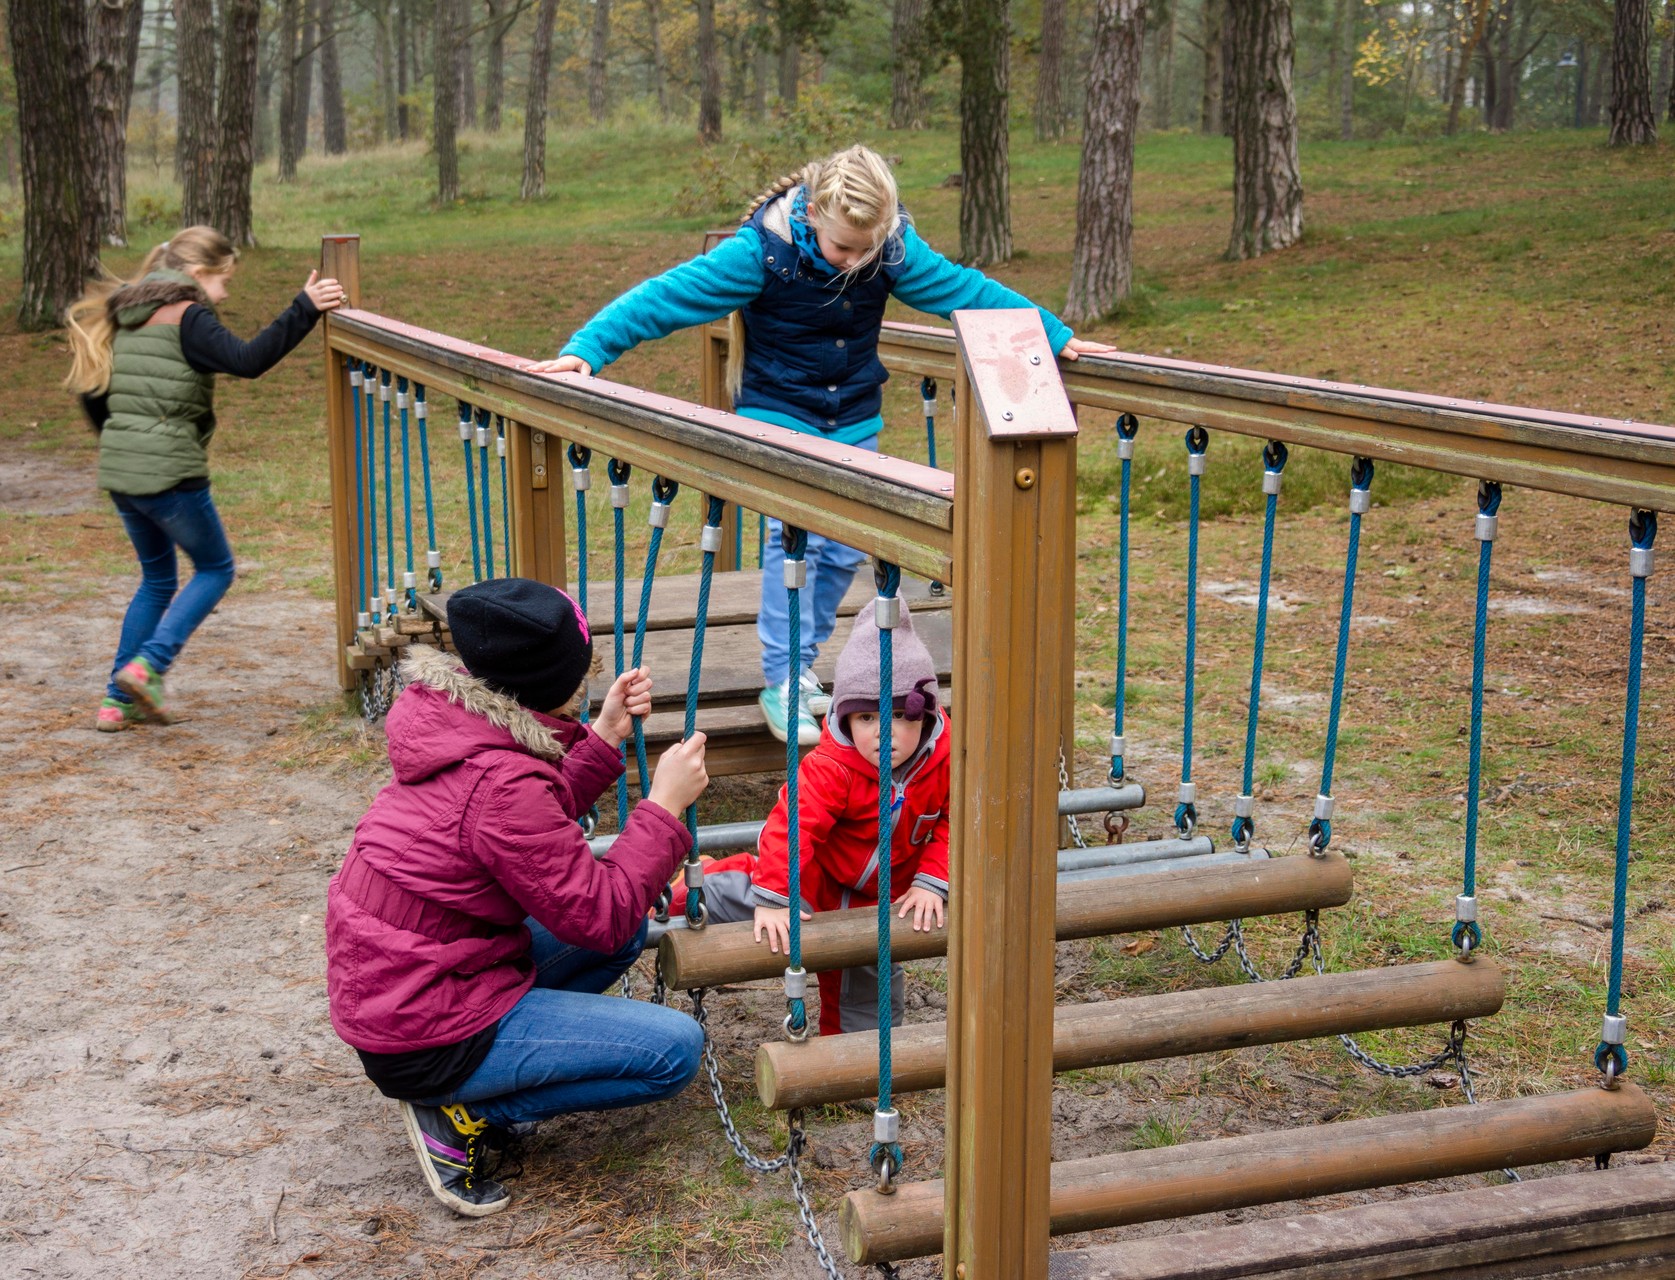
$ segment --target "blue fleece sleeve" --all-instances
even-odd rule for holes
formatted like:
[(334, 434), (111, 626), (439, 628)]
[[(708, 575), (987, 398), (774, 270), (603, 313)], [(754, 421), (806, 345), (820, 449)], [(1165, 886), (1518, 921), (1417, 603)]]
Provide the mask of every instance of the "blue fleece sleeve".
[(587, 362), (595, 373), (641, 342), (667, 336), (680, 329), (717, 320), (749, 303), (761, 293), (765, 283), (759, 235), (748, 226), (710, 251), (645, 281), (608, 304), (571, 337), (558, 354), (578, 356)]
[(1040, 312), (1046, 334), (1056, 355), (1071, 338), (1074, 332), (1051, 312), (977, 270), (954, 263), (928, 246), (912, 227), (908, 225), (903, 236), (905, 252), (903, 266), (893, 291), (894, 296), (911, 307), (946, 319), (957, 309), (999, 309), (1033, 307)]

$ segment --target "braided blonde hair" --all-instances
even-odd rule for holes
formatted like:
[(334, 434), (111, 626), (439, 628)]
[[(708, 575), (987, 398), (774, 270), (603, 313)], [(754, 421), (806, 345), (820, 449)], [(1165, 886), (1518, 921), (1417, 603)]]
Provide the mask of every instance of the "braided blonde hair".
[[(857, 145), (811, 162), (794, 172), (780, 177), (752, 200), (740, 222), (748, 223), (761, 207), (801, 185), (807, 191), (807, 214), (810, 224), (844, 227), (870, 235), (873, 251), (865, 262), (845, 273), (846, 277), (871, 264), (876, 269), (878, 255), (900, 224), (898, 187), (887, 160), (868, 147)], [(726, 382), (730, 394), (736, 399), (741, 389), (746, 334), (740, 312), (734, 312), (729, 321), (729, 344)]]

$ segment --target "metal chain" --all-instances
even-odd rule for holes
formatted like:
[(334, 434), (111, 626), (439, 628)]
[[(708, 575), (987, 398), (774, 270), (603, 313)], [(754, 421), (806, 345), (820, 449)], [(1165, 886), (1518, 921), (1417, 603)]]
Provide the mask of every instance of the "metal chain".
[[(1058, 753), (1058, 775), (1061, 792), (1073, 790), (1063, 744), (1061, 738)], [(1072, 837), (1077, 849), (1088, 849), (1081, 827), (1078, 814), (1069, 814), (1069, 818)]]
[(691, 992), (693, 1014), (703, 1033), (702, 1061), (707, 1075), (712, 1099), (729, 1143), (742, 1162), (749, 1168), (758, 1173), (770, 1173), (791, 1165), (793, 1158), (789, 1143), (785, 1153), (773, 1159), (763, 1159), (752, 1152), (738, 1133), (725, 1098), (719, 1072), (719, 1066), (708, 1024), (707, 1012), (703, 1005), (704, 988), (694, 988)]

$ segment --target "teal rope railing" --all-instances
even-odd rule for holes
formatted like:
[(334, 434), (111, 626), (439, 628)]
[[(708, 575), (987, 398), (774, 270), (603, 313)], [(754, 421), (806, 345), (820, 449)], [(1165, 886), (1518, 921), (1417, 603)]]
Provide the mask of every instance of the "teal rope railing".
[(1117, 787), (1124, 782), (1126, 748), (1125, 729), (1126, 675), (1129, 604), (1130, 531), (1132, 466), (1139, 423), (1136, 415), (1126, 413), (1119, 415), (1115, 426), (1121, 470), (1119, 513), (1120, 526), (1119, 545), (1119, 602), (1113, 728), (1110, 744), (1110, 783)]
[[(577, 574), (578, 600), (583, 616), (588, 616), (589, 582), (587, 495), (591, 488), (591, 451), (588, 447), (573, 443), (568, 448), (567, 454), (571, 467), (576, 509)], [(588, 704), (584, 698), (579, 715), (582, 724), (588, 723), (590, 712)]]
[(1370, 508), (1370, 488), (1374, 475), (1374, 464), (1370, 458), (1356, 457), (1352, 463), (1349, 505), (1350, 519), (1338, 639), (1334, 667), (1333, 688), (1323, 763), (1322, 780), (1308, 834), (1310, 851), (1317, 856), (1324, 853), (1330, 842), (1333, 810), (1332, 783), (1341, 716), (1350, 632), (1352, 623), (1354, 590), (1362, 518)]
[(363, 597), (368, 616), (368, 627), (376, 622), (382, 611), (381, 592), (378, 585), (379, 569), (377, 501), (376, 430), (375, 406), (378, 370), (368, 363), (363, 371), (364, 409), (366, 437), (366, 478), (368, 509), (368, 571), (366, 587)]
[(402, 582), (406, 609), (411, 612), (417, 610), (417, 579), (415, 569), (413, 501), (411, 478), (411, 443), (409, 413), (409, 384), (405, 375), (397, 378), (396, 403), (399, 418), (402, 462), (405, 546), (405, 569)]
[[(668, 522), (671, 505), (678, 492), (678, 483), (659, 476), (653, 478), (651, 504), (648, 520), (651, 529), (636, 621), (632, 660), (633, 668), (638, 669), (642, 663), (652, 593), (662, 539)], [(633, 740), (641, 797), (649, 795), (650, 775), (642, 717), (633, 717)]]
[[(716, 554), (721, 549), (722, 533), (721, 526), (726, 506), (724, 500), (712, 496), (707, 499), (706, 518), (700, 536), (702, 561), (685, 706), (683, 740), (689, 740), (695, 734), (703, 655)], [(695, 802), (687, 807), (685, 820), (692, 844), (684, 865), (687, 894), (685, 912), (689, 928), (701, 928), (707, 923), (708, 913), (703, 900), (703, 866), (697, 850), (697, 807)]]
[(897, 795), (893, 774), (894, 677), (893, 636), (900, 617), (900, 567), (882, 561), (874, 567), (878, 594), (874, 607), (880, 643), (879, 672), (879, 737), (877, 757), (878, 808), (877, 815), (877, 994), (879, 1089), (874, 1115), (874, 1140), (868, 1157), (883, 1189), (890, 1189), (904, 1162), (899, 1139), (899, 1115), (892, 1105), (892, 1038), (893, 1020), (891, 922), (892, 896), (891, 878), (894, 824), (904, 797)]
[(1202, 426), (1192, 426), (1184, 436), (1188, 455), (1190, 487), (1183, 734), (1183, 748), (1180, 789), (1173, 822), (1181, 839), (1190, 838), (1196, 825), (1195, 786), (1191, 779), (1194, 733), (1198, 558), (1202, 478), (1207, 462), (1208, 433)]
[(475, 439), (480, 467), (479, 495), (481, 503), (481, 516), (486, 576), (491, 579), (495, 577), (495, 565), (490, 480), (489, 448), (490, 438), (490, 411), (479, 407), (476, 411)]
[(1657, 512), (1650, 510), (1634, 510), (1630, 519), (1632, 602), (1629, 655), (1617, 821), (1611, 945), (1606, 1012), (1604, 1016), (1601, 1039), (1594, 1056), (1595, 1065), (1604, 1073), (1606, 1087), (1612, 1087), (1627, 1070), (1626, 1019), (1620, 1012), (1631, 831), (1643, 660), (1647, 578), (1652, 574), (1654, 544), (1657, 531)]
[(1479, 483), (1474, 531), (1480, 547), (1474, 621), (1467, 802), (1462, 871), (1462, 891), (1456, 900), (1456, 921), (1450, 937), (1465, 959), (1483, 943), (1483, 935), (1478, 919), (1475, 886), (1482, 762), (1483, 711), (1487, 624), (1493, 543), (1498, 531), (1498, 511), (1503, 497), (1500, 484), (1484, 481)]
[[(628, 483), (631, 473), (629, 464), (611, 458), (607, 464), (613, 519), (614, 608), (613, 614), (614, 674), (619, 678), (625, 670), (624, 592), (625, 550), (624, 514), (630, 498)], [(620, 749), (625, 771), (616, 784), (618, 831), (625, 829), (628, 815), (627, 775), (628, 748), (625, 743)]]
[(1257, 744), (1261, 684), (1264, 666), (1276, 512), (1288, 450), (1283, 442), (1271, 441), (1264, 448), (1263, 488), (1265, 495), (1264, 533), (1247, 718), (1242, 792), (1236, 799), (1231, 835), (1235, 849), (1241, 853), (1249, 849), (1254, 832), (1254, 762)]
[[(784, 975), (788, 1010), (784, 1025), (787, 1035), (795, 1041), (805, 1038), (809, 1030), (805, 1003), (807, 974), (802, 965), (800, 928), (802, 900), (800, 890), (801, 840), (799, 802), (799, 776), (800, 756), (797, 726), (800, 719), (800, 681), (794, 678), (787, 680), (788, 692), (786, 747), (786, 768), (789, 928), (788, 965)], [(806, 531), (782, 524), (781, 537), (784, 554), (784, 580), (788, 596), (789, 620), (789, 651), (795, 659), (801, 651), (800, 591), (806, 584)]]
[(441, 555), (437, 544), (435, 507), (433, 494), (432, 473), (428, 443), (428, 406), (425, 384), (414, 382), (415, 403), (414, 409), (417, 422), (422, 468), (427, 531), (427, 545), (426, 560), (430, 592), (441, 592), (443, 585)]
[(384, 589), (384, 606), (388, 618), (393, 621), (396, 611), (396, 587), (394, 514), (392, 411), (391, 401), (392, 377), (390, 371), (384, 370), (381, 374), (378, 390), (379, 400), (382, 408), (386, 553), (387, 574)]
[(472, 406), (460, 400), (458, 430), (462, 445), (466, 491), (466, 502), (471, 540), (473, 575), (473, 582), (482, 581), (484, 577), (481, 558), (480, 536), (477, 524), (474, 470), (472, 455)]

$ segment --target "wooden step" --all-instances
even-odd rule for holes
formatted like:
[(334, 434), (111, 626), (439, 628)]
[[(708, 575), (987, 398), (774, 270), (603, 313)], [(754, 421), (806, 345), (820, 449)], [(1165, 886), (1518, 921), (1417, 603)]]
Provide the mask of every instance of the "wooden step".
[(1626, 1166), (1321, 1212), (1151, 1237), (1053, 1254), (1050, 1276), (1056, 1280), (1374, 1280), (1579, 1280), (1583, 1277), (1630, 1276), (1643, 1278), (1675, 1276), (1675, 1161)]
[[(1596, 1087), (1542, 1097), (1523, 1098), (1113, 1154), (1052, 1164), (1050, 1201), (1051, 1232), (1055, 1235), (1159, 1220), (1643, 1148), (1656, 1136), (1656, 1116), (1651, 1101), (1634, 1085), (1625, 1083), (1612, 1091)], [(889, 1196), (870, 1189), (847, 1193), (840, 1205), (839, 1224), (845, 1249), (852, 1261), (866, 1264), (920, 1257), (942, 1249), (945, 1188), (941, 1179), (902, 1184)]]
[[(1349, 901), (1352, 883), (1349, 863), (1337, 854), (1319, 858), (1301, 855), (1228, 866), (1181, 867), (1124, 880), (1118, 890), (1107, 880), (1076, 881), (1059, 885), (1055, 936), (1063, 940), (1340, 906)], [(785, 970), (786, 957), (753, 940), (751, 923), (746, 922), (668, 933), (659, 942), (659, 960), (668, 986), (680, 990), (777, 976)], [(803, 966), (810, 972), (864, 965), (876, 957), (876, 911), (871, 907), (820, 913), (801, 927)], [(907, 922), (892, 916), (892, 949), (896, 960), (905, 961), (944, 955), (947, 947), (947, 929), (916, 933)]]
[[(1265, 983), (1187, 991), (1056, 1008), (1054, 1021), (1053, 1068), (1055, 1072), (1373, 1030), (1487, 1017), (1501, 1009), (1506, 981), (1493, 963), (1480, 959), (1468, 964), (1451, 960)], [(878, 1086), (877, 1031), (814, 1037), (798, 1045), (784, 1040), (763, 1044), (755, 1058), (756, 1085), (763, 1105), (776, 1109), (800, 1108), (873, 1096)], [(895, 1094), (944, 1087), (948, 1039), (944, 1022), (898, 1026), (892, 1036), (892, 1089)]]

